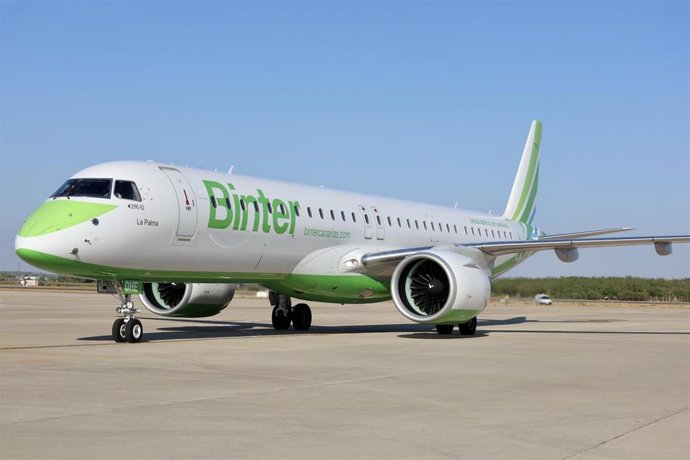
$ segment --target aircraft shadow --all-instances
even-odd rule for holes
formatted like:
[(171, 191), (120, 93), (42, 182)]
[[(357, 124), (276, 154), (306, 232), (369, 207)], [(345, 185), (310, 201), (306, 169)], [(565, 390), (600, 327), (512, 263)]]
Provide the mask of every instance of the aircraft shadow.
[[(239, 337), (254, 337), (283, 335), (324, 334), (398, 333), (400, 338), (415, 339), (435, 339), (439, 340), (480, 338), (499, 333), (576, 334), (664, 335), (690, 335), (688, 332), (639, 331), (583, 330), (567, 330), (551, 329), (547, 330), (531, 329), (484, 329), (499, 326), (506, 326), (530, 323), (603, 323), (614, 322), (609, 320), (530, 320), (523, 316), (500, 320), (490, 319), (478, 319), (478, 330), (474, 336), (463, 336), (456, 331), (449, 335), (439, 335), (433, 326), (412, 323), (396, 324), (324, 326), (313, 325), (309, 331), (299, 332), (291, 329), (284, 331), (275, 330), (270, 323), (221, 321), (217, 320), (162, 318), (152, 318), (140, 317), (140, 319), (149, 319), (177, 323), (169, 327), (159, 327), (154, 330), (147, 330), (144, 322), (145, 333), (144, 342), (172, 340), (197, 340)], [(113, 341), (111, 334), (78, 338), (79, 341)]]

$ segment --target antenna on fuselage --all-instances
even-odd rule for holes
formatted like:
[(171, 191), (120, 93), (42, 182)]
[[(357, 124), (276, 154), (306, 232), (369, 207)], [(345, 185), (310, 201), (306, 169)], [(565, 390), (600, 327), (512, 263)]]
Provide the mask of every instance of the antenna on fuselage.
[(231, 166), (228, 171), (228, 175), (231, 175), (233, 172), (235, 165), (231, 165)]

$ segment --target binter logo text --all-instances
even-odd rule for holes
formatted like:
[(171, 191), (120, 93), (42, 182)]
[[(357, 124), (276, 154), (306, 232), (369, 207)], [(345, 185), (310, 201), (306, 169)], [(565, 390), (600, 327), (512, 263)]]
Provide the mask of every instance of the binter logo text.
[(299, 202), (268, 198), (260, 188), (256, 190), (256, 195), (246, 195), (237, 193), (234, 185), (230, 183), (226, 185), (215, 181), (203, 180), (205, 186), (209, 196), (210, 208), (208, 227), (218, 229), (232, 228), (232, 230), (282, 234), (294, 235), (296, 223), (299, 212)]

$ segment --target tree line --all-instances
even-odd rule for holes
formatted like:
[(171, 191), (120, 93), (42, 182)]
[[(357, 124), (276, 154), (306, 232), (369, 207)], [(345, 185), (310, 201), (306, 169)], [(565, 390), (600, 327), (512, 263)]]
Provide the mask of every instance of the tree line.
[(545, 293), (554, 298), (599, 300), (604, 299), (630, 301), (657, 301), (690, 302), (690, 278), (678, 279), (658, 279), (631, 277), (560, 277), (558, 278), (500, 278), (492, 281), (492, 291), (494, 296), (532, 297), (539, 293)]

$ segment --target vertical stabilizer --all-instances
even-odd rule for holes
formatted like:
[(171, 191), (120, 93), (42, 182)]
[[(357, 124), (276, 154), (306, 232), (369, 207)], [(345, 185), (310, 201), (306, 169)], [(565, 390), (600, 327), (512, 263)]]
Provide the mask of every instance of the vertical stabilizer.
[(536, 198), (538, 186), (539, 166), (539, 153), (541, 141), (542, 129), (542, 123), (534, 119), (529, 133), (508, 202), (503, 216), (514, 221), (526, 223), (532, 223), (536, 209)]

